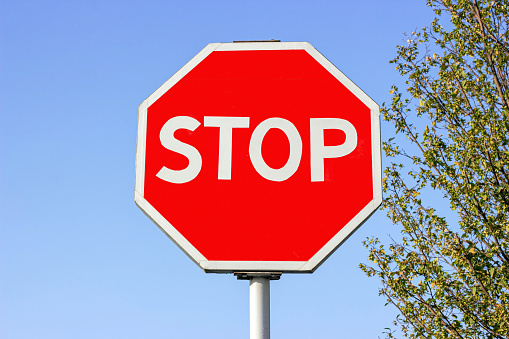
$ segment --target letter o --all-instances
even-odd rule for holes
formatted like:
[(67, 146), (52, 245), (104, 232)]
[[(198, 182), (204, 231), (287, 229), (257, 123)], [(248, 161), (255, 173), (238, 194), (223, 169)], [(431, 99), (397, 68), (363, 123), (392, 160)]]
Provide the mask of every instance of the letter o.
[[(290, 178), (297, 170), (299, 166), (302, 154), (302, 141), (299, 133), (296, 127), (288, 120), (281, 118), (270, 118), (261, 122), (255, 129), (252, 134), (249, 147), (249, 152), (252, 164), (257, 172), (263, 177), (268, 180), (280, 182)], [(266, 163), (263, 158), (261, 149), (263, 140), (267, 132), (274, 127), (284, 132), (289, 141), (290, 147), (290, 152), (289, 157), (285, 165), (278, 169), (271, 168)]]

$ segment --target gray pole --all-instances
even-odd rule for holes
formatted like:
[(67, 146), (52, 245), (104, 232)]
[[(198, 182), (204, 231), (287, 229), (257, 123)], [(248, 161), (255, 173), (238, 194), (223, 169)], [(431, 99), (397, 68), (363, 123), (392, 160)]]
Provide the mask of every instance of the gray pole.
[(279, 280), (282, 273), (280, 272), (236, 272), (234, 273), (238, 280), (250, 280), (250, 339), (270, 339), (270, 280)]
[(250, 280), (250, 339), (270, 339), (270, 280), (266, 277), (252, 277)]

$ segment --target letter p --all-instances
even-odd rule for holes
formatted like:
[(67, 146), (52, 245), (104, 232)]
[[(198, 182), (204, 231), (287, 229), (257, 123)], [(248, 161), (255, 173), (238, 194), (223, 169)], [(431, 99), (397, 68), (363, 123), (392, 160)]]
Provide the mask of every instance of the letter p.
[[(310, 141), (311, 173), (311, 181), (313, 182), (324, 181), (324, 158), (337, 158), (345, 156), (352, 152), (357, 147), (357, 133), (355, 127), (347, 120), (336, 118), (310, 118)], [(324, 129), (335, 129), (342, 130), (346, 135), (345, 141), (342, 145), (328, 146), (324, 145)]]

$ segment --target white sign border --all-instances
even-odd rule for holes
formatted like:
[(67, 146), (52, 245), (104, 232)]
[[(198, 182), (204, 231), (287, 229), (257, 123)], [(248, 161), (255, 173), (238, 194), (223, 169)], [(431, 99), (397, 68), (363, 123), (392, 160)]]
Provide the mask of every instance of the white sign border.
[[(312, 273), (375, 212), (382, 202), (380, 133), (379, 106), (357, 86), (308, 42), (242, 42), (238, 43), (210, 43), (145, 100), (139, 105), (135, 179), (135, 201), (139, 208), (180, 248), (201, 268), (206, 272), (226, 273), (239, 272), (273, 272), (296, 273)], [(149, 203), (144, 197), (147, 113), (149, 107), (204, 59), (214, 51), (244, 51), (246, 50), (305, 50), (371, 110), (372, 162), (373, 186), (373, 199), (308, 261), (218, 261), (208, 260)]]

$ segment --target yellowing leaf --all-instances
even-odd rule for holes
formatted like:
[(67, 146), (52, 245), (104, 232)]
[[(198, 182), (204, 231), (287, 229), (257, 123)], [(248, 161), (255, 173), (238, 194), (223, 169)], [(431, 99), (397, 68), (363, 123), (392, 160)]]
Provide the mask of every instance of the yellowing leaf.
[(389, 92), (389, 94), (393, 94), (394, 93), (394, 89), (391, 89)]

